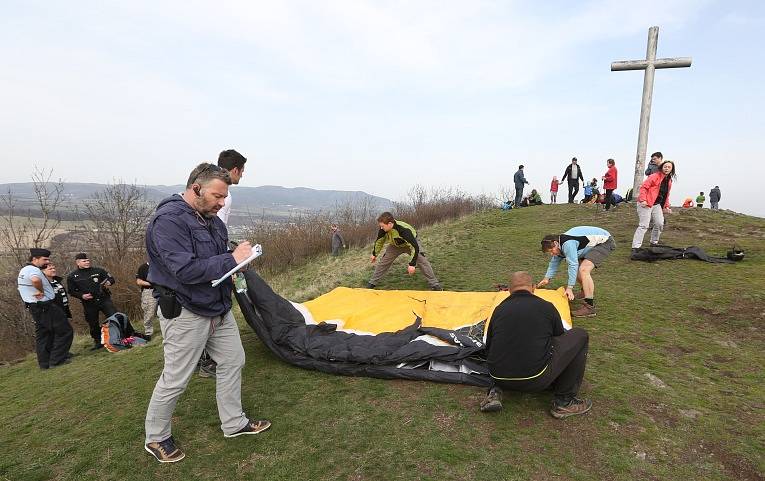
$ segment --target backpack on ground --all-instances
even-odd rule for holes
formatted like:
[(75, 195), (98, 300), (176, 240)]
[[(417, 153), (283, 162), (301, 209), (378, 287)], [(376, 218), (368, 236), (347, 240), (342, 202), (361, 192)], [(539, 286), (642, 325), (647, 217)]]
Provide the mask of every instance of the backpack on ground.
[(128, 317), (123, 313), (118, 312), (101, 322), (101, 342), (106, 349), (111, 352), (116, 352), (130, 348), (136, 345), (142, 345), (146, 343), (144, 339), (135, 335), (135, 331), (129, 321)]

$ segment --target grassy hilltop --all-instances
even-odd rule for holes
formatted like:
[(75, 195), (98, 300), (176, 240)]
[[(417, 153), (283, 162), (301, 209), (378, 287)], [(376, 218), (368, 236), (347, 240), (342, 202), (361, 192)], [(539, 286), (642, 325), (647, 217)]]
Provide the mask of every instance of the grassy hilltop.
[[(745, 261), (735, 265), (716, 265), (683, 259), (652, 264), (628, 261), (629, 245), (637, 221), (633, 207), (621, 207), (607, 214), (588, 206), (559, 205), (480, 213), (451, 223), (418, 230), (420, 238), (445, 289), (489, 291), (494, 283), (505, 282), (509, 271), (526, 270), (541, 279), (548, 261), (538, 248), (542, 235), (560, 232), (574, 225), (598, 225), (611, 231), (618, 249), (595, 274), (598, 317), (574, 322), (590, 331), (590, 353), (582, 394), (595, 402), (590, 414), (558, 422), (548, 415), (551, 394), (505, 394), (504, 411), (493, 416), (478, 412), (482, 389), (466, 386), (341, 377), (293, 368), (274, 358), (242, 321), (242, 337), (248, 358), (243, 375), (243, 402), (248, 415), (272, 419), (272, 430), (258, 436), (224, 439), (218, 425), (213, 381), (194, 377), (175, 410), (174, 436), (188, 457), (176, 465), (161, 465), (143, 451), (143, 420), (150, 394), (163, 365), (160, 343), (116, 354), (87, 352), (88, 340), (80, 336), (73, 350), (79, 354), (70, 365), (41, 373), (33, 359), (0, 369), (0, 480), (291, 479), (363, 480), (374, 479), (560, 479), (765, 480), (765, 220), (726, 212), (693, 209), (669, 215), (663, 243), (678, 246), (698, 245), (711, 254), (723, 255), (734, 241), (747, 252)], [(325, 257), (271, 280), (276, 292), (301, 302), (339, 285), (362, 286), (371, 272), (368, 251), (351, 251), (337, 259)], [(401, 257), (379, 287), (383, 289), (425, 289), (422, 276), (408, 277)], [(564, 283), (562, 268), (553, 286)]]

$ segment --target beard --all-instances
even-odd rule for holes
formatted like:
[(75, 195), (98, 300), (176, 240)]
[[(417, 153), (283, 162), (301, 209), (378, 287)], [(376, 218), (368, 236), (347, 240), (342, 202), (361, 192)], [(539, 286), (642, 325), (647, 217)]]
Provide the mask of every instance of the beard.
[(195, 200), (194, 205), (195, 209), (200, 215), (206, 219), (210, 219), (216, 216), (219, 209), (217, 203), (210, 204), (205, 201), (203, 197), (200, 197)]

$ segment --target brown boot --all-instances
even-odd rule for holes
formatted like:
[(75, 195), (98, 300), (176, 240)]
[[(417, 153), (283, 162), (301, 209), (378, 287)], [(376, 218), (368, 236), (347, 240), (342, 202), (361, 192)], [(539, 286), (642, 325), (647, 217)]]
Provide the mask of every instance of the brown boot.
[(493, 387), (487, 394), (486, 398), (481, 402), (480, 407), (480, 412), (496, 412), (501, 410), (502, 406), (501, 399), (502, 391), (496, 387)]
[(596, 308), (590, 305), (585, 302), (582, 306), (572, 312), (571, 315), (574, 317), (596, 317)]
[(583, 414), (589, 411), (592, 406), (592, 402), (589, 400), (585, 400), (577, 398), (574, 398), (564, 405), (560, 405), (556, 402), (553, 403), (553, 407), (550, 412), (552, 416), (558, 419), (563, 419), (571, 416)]

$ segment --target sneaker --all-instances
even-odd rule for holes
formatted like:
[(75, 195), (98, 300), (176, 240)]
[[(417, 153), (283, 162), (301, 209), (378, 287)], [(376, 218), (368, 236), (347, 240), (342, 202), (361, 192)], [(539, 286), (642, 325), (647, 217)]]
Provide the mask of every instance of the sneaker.
[(176, 446), (172, 437), (172, 436), (165, 440), (160, 442), (152, 442), (145, 445), (145, 450), (151, 454), (161, 463), (173, 463), (182, 460), (186, 455)]
[(208, 362), (200, 363), (199, 370), (199, 376), (205, 378), (216, 378), (217, 376), (216, 371), (217, 373), (217, 365), (213, 360)]
[(369, 289), (375, 289), (376, 287), (376, 285), (368, 282), (366, 288)]
[(271, 424), (269, 420), (249, 420), (246, 426), (240, 430), (234, 433), (230, 434), (224, 434), (224, 437), (229, 438), (236, 437), (242, 435), (251, 435), (260, 433), (270, 428)]
[(582, 306), (572, 312), (571, 315), (574, 317), (596, 317), (596, 308), (586, 303), (585, 302)]
[(580, 399), (575, 397), (566, 404), (560, 405), (556, 402), (553, 403), (553, 406), (550, 412), (553, 417), (557, 419), (563, 419), (571, 416), (583, 414), (589, 411), (592, 406), (592, 401)]
[(433, 291), (443, 291), (443, 288), (439, 285), (434, 285), (436, 286), (432, 286), (429, 288)]
[(501, 397), (502, 391), (494, 386), (487, 394), (486, 398), (481, 402), (480, 407), (480, 412), (499, 412), (502, 408)]

